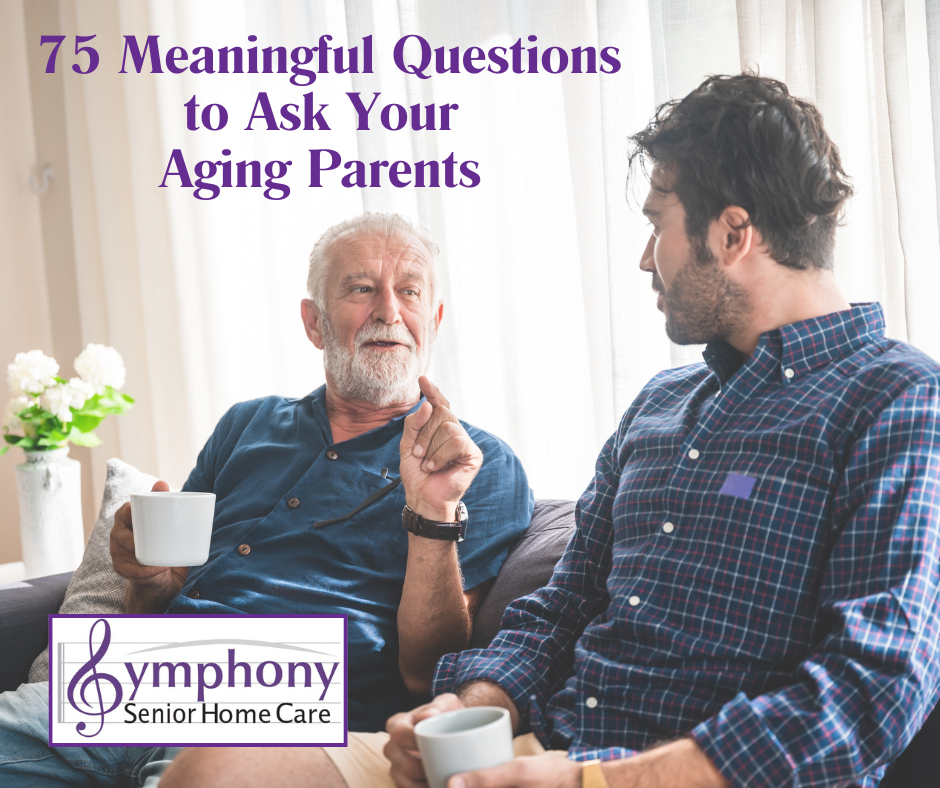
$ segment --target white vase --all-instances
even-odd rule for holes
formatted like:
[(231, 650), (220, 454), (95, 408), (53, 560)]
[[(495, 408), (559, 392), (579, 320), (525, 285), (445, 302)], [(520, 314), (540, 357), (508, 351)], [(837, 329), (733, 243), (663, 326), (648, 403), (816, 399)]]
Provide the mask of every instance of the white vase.
[(16, 471), (20, 510), (22, 553), (26, 579), (76, 570), (81, 561), (84, 547), (81, 501), (81, 466), (79, 462), (68, 457), (69, 448), (65, 448), (46, 451), (25, 451), (26, 462), (17, 466)]

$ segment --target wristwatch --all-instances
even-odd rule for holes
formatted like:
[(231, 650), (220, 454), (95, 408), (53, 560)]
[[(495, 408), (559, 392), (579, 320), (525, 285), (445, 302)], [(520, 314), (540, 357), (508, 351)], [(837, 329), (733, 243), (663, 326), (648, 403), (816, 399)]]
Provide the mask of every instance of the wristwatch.
[(581, 788), (610, 788), (604, 776), (604, 772), (601, 771), (601, 761), (585, 761), (581, 766)]
[(592, 760), (582, 763), (581, 776), (581, 784), (582, 788), (610, 788), (603, 774), (601, 767), (602, 760)]
[(402, 513), (402, 526), (411, 533), (425, 538), (457, 542), (464, 541), (468, 519), (468, 510), (462, 501), (458, 503), (454, 522), (438, 522), (421, 517), (406, 504)]

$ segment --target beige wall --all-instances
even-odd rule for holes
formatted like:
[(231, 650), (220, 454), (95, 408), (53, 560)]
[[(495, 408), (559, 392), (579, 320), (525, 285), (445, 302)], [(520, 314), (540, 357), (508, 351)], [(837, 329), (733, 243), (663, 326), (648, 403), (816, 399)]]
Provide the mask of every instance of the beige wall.
[[(39, 349), (55, 357), (65, 378), (73, 375), (72, 361), (89, 342), (115, 346), (123, 356), (127, 370), (126, 391), (138, 400), (130, 413), (108, 419), (97, 431), (103, 445), (89, 450), (71, 446), (71, 455), (82, 463), (83, 517), (86, 537), (94, 523), (105, 480), (107, 458), (118, 457), (177, 486), (184, 481), (195, 458), (177, 307), (177, 286), (163, 193), (153, 187), (152, 173), (159, 172), (162, 160), (154, 77), (145, 74), (129, 79), (119, 76), (121, 49), (105, 43), (121, 40), (122, 34), (148, 34), (147, 0), (0, 0), (0, 233), (0, 373), (18, 352)], [(15, 448), (0, 460), (0, 564), (20, 560), (18, 503), (13, 470), (23, 453)], [(100, 64), (92, 78), (71, 70), (75, 34), (96, 33)], [(44, 73), (51, 46), (39, 46), (41, 35), (67, 35), (59, 50), (56, 73)], [(40, 196), (29, 190), (29, 177), (50, 163), (56, 173), (47, 191)], [(0, 408), (7, 402), (6, 381), (0, 381)]]
[[(14, 110), (0, 113), (0, 231), (5, 242), (0, 246), (0, 280), (3, 292), (0, 314), (0, 370), (4, 371), (17, 352), (38, 349), (57, 358), (64, 376), (74, 375), (71, 363), (88, 341), (103, 341), (84, 337), (79, 311), (80, 284), (76, 262), (76, 235), (71, 205), (73, 201), (66, 104), (61, 65), (56, 74), (44, 73), (50, 47), (32, 46), (42, 35), (64, 33), (58, 0), (6, 0), (0, 3), (0, 72), (3, 76), (4, 106)], [(21, 560), (18, 503), (13, 467), (24, 459), (21, 450), (13, 449), (0, 459), (0, 563)], [(72, 446), (70, 455), (82, 463), (83, 517), (86, 537), (93, 526), (104, 475), (93, 473), (90, 450)], [(30, 189), (29, 181), (48, 163), (56, 171), (47, 191), (40, 196)], [(5, 406), (7, 395), (4, 378), (2, 400)], [(95, 450), (100, 453), (106, 452), (114, 446)], [(114, 431), (106, 426), (102, 436)], [(60, 61), (66, 48), (60, 48)]]
[[(33, 121), (26, 48), (26, 22), (22, 2), (0, 2), (0, 72), (3, 76), (5, 99), (14, 111), (0, 113), (0, 230), (4, 242), (0, 246), (0, 301), (0, 367), (3, 371), (16, 352), (36, 348), (48, 353), (54, 352), (44, 258), (40, 200), (29, 188), (29, 176), (39, 169)], [(12, 450), (0, 459), (0, 563), (20, 560), (19, 514), (13, 467), (22, 460), (22, 452)], [(6, 398), (4, 373), (4, 403)]]

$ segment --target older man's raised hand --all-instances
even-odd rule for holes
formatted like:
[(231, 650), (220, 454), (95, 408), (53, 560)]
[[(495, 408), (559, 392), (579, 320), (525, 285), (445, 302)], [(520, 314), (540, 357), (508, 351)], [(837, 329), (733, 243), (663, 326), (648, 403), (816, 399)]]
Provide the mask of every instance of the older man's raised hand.
[(408, 505), (423, 517), (440, 521), (452, 521), (458, 504), (482, 465), (483, 455), (451, 410), (447, 398), (427, 377), (421, 376), (418, 383), (427, 401), (414, 413), (406, 418), (400, 448), (400, 473)]

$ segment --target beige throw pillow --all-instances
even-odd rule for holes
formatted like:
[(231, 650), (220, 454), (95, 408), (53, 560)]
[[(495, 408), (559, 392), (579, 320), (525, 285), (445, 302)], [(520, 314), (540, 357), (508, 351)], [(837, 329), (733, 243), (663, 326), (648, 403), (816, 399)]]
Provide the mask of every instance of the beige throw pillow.
[[(110, 555), (110, 534), (116, 510), (129, 500), (132, 493), (150, 491), (157, 479), (116, 458), (111, 458), (107, 465), (107, 478), (99, 516), (87, 542), (82, 561), (72, 578), (67, 589), (60, 613), (77, 614), (97, 613), (106, 614), (124, 614), (124, 579), (114, 571)], [(48, 649), (44, 649), (34, 662), (29, 673), (29, 682), (48, 681)]]

